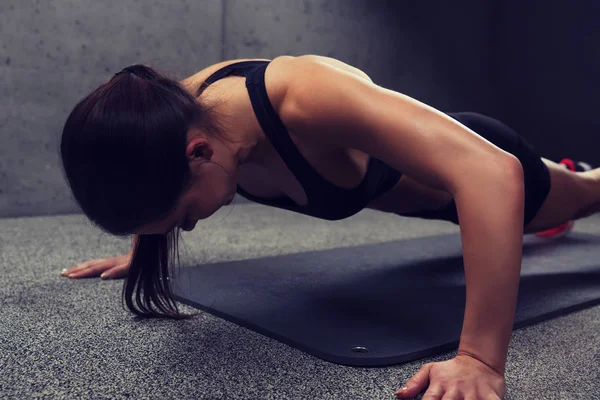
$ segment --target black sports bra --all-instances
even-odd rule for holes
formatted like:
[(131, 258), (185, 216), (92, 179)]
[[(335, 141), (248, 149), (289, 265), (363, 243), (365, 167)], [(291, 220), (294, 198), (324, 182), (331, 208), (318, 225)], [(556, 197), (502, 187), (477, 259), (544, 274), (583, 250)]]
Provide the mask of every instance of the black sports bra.
[(288, 210), (326, 220), (340, 220), (351, 216), (362, 210), (370, 201), (393, 187), (402, 174), (376, 158), (370, 156), (366, 174), (362, 182), (355, 188), (347, 189), (336, 186), (322, 177), (305, 159), (296, 147), (284, 125), (269, 100), (265, 85), (265, 72), (270, 63), (269, 61), (243, 61), (225, 66), (214, 73), (201, 85), (199, 93), (214, 82), (231, 75), (246, 76), (246, 85), (255, 114), (265, 134), (290, 170), (305, 190), (309, 203), (302, 207), (286, 196), (271, 198), (260, 198), (252, 195), (237, 186), (237, 193), (250, 200), (261, 204)]

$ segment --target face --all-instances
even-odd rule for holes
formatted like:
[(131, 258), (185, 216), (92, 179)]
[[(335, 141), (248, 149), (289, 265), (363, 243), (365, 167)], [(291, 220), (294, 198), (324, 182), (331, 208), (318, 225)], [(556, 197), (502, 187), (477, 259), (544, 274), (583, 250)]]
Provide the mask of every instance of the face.
[(186, 231), (193, 230), (199, 220), (207, 218), (213, 214), (224, 205), (230, 204), (235, 195), (237, 181), (236, 176), (237, 160), (233, 151), (216, 140), (204, 138), (196, 138), (189, 142), (186, 149), (186, 153), (192, 173), (192, 181), (190, 186), (183, 194), (179, 200), (174, 211), (162, 220), (145, 226), (136, 233), (141, 234), (166, 234), (177, 226)]

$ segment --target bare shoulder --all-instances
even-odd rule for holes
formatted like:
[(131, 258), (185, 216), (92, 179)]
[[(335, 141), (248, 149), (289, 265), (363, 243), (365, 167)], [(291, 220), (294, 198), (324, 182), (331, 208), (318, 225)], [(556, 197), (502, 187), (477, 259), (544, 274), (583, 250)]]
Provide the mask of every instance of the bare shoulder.
[(229, 60), (210, 65), (191, 75), (187, 77), (180, 81), (181, 85), (190, 91), (195, 92), (193, 89), (198, 87), (203, 82), (211, 75), (218, 70), (228, 65), (244, 61), (272, 61), (268, 59), (232, 59), (234, 60)]
[[(271, 60), (267, 59), (237, 59), (229, 60), (212, 65), (187, 78), (182, 83), (190, 93), (197, 93), (203, 82), (216, 71), (228, 65), (244, 61), (268, 61), (269, 64), (265, 71), (265, 86), (270, 103), (288, 129), (298, 140), (302, 139), (308, 142), (317, 142), (321, 146), (328, 144), (323, 141), (327, 136), (322, 134), (320, 130), (309, 128), (303, 129), (291, 122), (298, 118), (313, 118), (307, 108), (298, 114), (293, 92), (295, 88), (301, 87), (310, 88), (309, 97), (313, 97), (315, 91), (318, 96), (320, 83), (314, 81), (323, 76), (319, 71), (326, 69), (328, 73), (327, 78), (330, 84), (337, 79), (348, 79), (351, 75), (355, 80), (372, 85), (372, 81), (367, 74), (359, 69), (334, 58), (316, 55), (308, 55), (296, 56), (282, 55)], [(248, 97), (248, 93), (242, 77), (238, 79), (225, 79), (216, 84), (211, 86), (211, 90), (202, 91), (203, 100), (209, 103), (214, 99), (223, 108), (221, 113), (234, 116), (237, 121), (249, 121), (250, 125), (256, 122), (253, 110)], [(223, 94), (227, 94), (227, 101), (221, 101)], [(337, 142), (328, 143), (334, 147), (338, 147)]]
[(359, 69), (334, 58), (308, 54), (310, 55), (294, 56), (284, 55), (271, 59), (258, 58), (246, 59), (233, 59), (213, 64), (182, 80), (180, 83), (191, 92), (196, 92), (197, 88), (211, 75), (218, 70), (228, 65), (245, 61), (269, 61), (269, 66), (265, 74), (265, 84), (271, 101), (275, 109), (277, 109), (286, 92), (287, 85), (294, 79), (298, 79), (301, 71), (311, 64), (316, 63), (325, 64), (356, 75), (364, 79), (371, 81), (368, 75)]
[(282, 68), (286, 69), (293, 65), (296, 65), (308, 62), (315, 62), (328, 64), (335, 67), (340, 68), (348, 72), (356, 74), (366, 79), (370, 80), (367, 74), (361, 70), (348, 64), (334, 58), (317, 55), (307, 54), (309, 55), (295, 56), (284, 55), (271, 59), (258, 58), (246, 59), (235, 59), (223, 61), (206, 67), (186, 78), (181, 82), (204, 81), (212, 74), (221, 68), (231, 64), (246, 61), (270, 61), (269, 69), (277, 69)]
[(297, 60), (296, 64), (302, 64), (306, 65), (312, 63), (323, 64), (328, 65), (349, 73), (357, 75), (357, 76), (372, 82), (371, 78), (363, 71), (342, 61), (338, 60), (334, 58), (316, 55), (305, 55), (294, 58)]
[(285, 94), (287, 88), (290, 83), (299, 79), (310, 79), (310, 67), (316, 65), (326, 65), (335, 69), (349, 73), (367, 81), (372, 82), (371, 78), (363, 71), (339, 60), (333, 58), (311, 54), (293, 57), (291, 56), (281, 56), (272, 60), (265, 74), (265, 83), (269, 92), (269, 97), (271, 97), (271, 89), (274, 92)]

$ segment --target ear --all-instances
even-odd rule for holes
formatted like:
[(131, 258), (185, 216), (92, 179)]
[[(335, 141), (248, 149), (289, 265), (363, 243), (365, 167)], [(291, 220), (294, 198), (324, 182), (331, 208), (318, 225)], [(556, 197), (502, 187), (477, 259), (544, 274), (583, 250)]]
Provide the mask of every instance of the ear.
[(207, 160), (211, 159), (214, 152), (212, 147), (209, 142), (205, 139), (197, 139), (189, 143), (187, 147), (186, 152), (187, 157), (191, 159), (202, 158)]

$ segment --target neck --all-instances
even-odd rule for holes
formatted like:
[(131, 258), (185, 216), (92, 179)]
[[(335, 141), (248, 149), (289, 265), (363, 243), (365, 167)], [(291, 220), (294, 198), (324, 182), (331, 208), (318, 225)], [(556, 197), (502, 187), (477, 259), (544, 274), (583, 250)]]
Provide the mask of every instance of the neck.
[(268, 142), (262, 132), (255, 133), (250, 133), (245, 137), (243, 142), (239, 143), (235, 143), (236, 148), (234, 153), (238, 161), (238, 165), (242, 165), (248, 163), (258, 163), (265, 158)]

